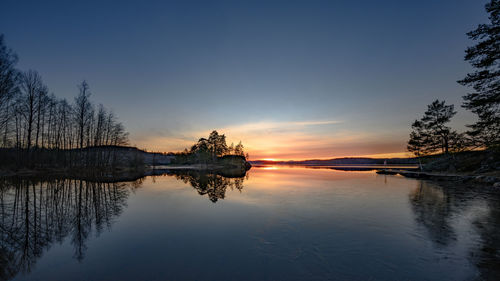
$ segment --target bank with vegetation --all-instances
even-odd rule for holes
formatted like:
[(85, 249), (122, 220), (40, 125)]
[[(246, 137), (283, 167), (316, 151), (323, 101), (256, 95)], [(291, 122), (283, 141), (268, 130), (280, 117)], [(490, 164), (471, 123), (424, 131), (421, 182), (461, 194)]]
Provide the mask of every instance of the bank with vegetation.
[(217, 170), (232, 169), (244, 171), (250, 169), (251, 165), (247, 160), (248, 158), (248, 153), (245, 153), (243, 144), (240, 141), (236, 146), (232, 144), (228, 146), (226, 142), (226, 136), (213, 130), (207, 138), (200, 138), (188, 151), (187, 147), (184, 151), (172, 154), (173, 158), (172, 157), (170, 168), (181, 169)]
[(187, 167), (203, 169), (248, 169), (247, 156), (244, 151), (241, 142), (235, 146), (226, 144), (225, 135), (220, 135), (214, 130), (207, 139), (202, 138), (187, 151), (176, 153), (151, 153), (128, 145), (128, 134), (114, 113), (102, 105), (95, 105), (91, 100), (90, 85), (84, 80), (77, 87), (77, 94), (72, 102), (58, 97), (51, 92), (39, 73), (34, 70), (23, 71), (16, 68), (18, 57), (4, 42), (3, 35), (0, 35), (0, 175), (28, 175), (45, 173), (58, 174), (89, 174), (96, 173), (113, 174), (126, 172), (137, 173), (159, 165), (171, 165), (171, 168), (180, 167)]
[(500, 1), (492, 0), (484, 6), (489, 16), (489, 23), (481, 24), (474, 30), (466, 34), (477, 44), (466, 49), (465, 60), (471, 64), (473, 71), (457, 82), (462, 85), (470, 87), (471, 92), (464, 96), (462, 107), (472, 112), (476, 117), (476, 122), (467, 125), (468, 129), (464, 132), (459, 132), (451, 128), (448, 124), (455, 114), (454, 105), (448, 105), (444, 101), (436, 100), (429, 105), (422, 118), (415, 120), (412, 124), (412, 129), (407, 147), (409, 151), (415, 154), (421, 166), (421, 173), (445, 173), (467, 177), (485, 179), (489, 182), (494, 182), (500, 175), (500, 55), (500, 38), (499, 34), (500, 26)]
[(76, 87), (77, 93), (73, 101), (57, 97), (44, 82), (40, 74), (34, 70), (23, 71), (16, 68), (18, 59), (16, 54), (4, 44), (3, 35), (0, 35), (0, 168), (4, 170), (41, 170), (45, 169), (76, 170), (89, 169), (110, 170), (125, 166), (127, 167), (138, 166), (139, 159), (131, 159), (128, 163), (123, 163), (120, 158), (120, 149), (128, 144), (128, 134), (122, 124), (113, 112), (101, 104), (96, 106), (90, 99), (91, 95), (90, 86), (85, 80)]

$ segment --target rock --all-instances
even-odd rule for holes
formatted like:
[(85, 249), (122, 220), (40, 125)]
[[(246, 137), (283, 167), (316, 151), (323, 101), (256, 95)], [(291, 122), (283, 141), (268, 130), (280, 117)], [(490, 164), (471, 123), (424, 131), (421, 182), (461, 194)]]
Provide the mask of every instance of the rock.
[(493, 187), (499, 189), (500, 189), (500, 182), (497, 182), (493, 184)]
[(485, 179), (486, 184), (487, 183), (489, 183), (493, 184), (497, 182), (499, 180), (495, 177), (491, 176), (487, 176)]
[(453, 173), (457, 171), (457, 170), (455, 166), (456, 165), (450, 164), (448, 168), (448, 172), (452, 172)]
[(483, 164), (480, 168), (474, 171), (476, 173), (484, 173), (489, 171), (491, 169), (488, 166), (484, 165)]
[(461, 180), (464, 182), (467, 182), (475, 179), (475, 177), (473, 176), (461, 176)]
[(493, 184), (497, 182), (498, 182), (498, 178), (491, 176), (476, 176), (475, 179), (476, 182), (489, 184)]

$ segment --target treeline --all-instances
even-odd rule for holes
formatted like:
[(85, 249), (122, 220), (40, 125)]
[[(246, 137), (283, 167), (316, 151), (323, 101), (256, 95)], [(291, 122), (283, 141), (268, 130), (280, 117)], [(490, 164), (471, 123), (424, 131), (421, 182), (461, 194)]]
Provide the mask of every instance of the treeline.
[(474, 30), (466, 34), (471, 40), (478, 41), (476, 45), (466, 49), (465, 60), (469, 62), (475, 70), (457, 83), (471, 87), (474, 91), (463, 97), (464, 101), (462, 106), (477, 116), (477, 122), (468, 126), (469, 130), (463, 133), (458, 132), (447, 125), (456, 113), (453, 105), (448, 105), (443, 101), (436, 100), (430, 105), (422, 118), (413, 122), (412, 129), (408, 143), (408, 151), (413, 152), (417, 157), (431, 154), (457, 152), (467, 150), (484, 149), (496, 151), (500, 150), (500, 35), (500, 0), (491, 0), (485, 7), (489, 15), (490, 24), (481, 24)]
[(16, 166), (25, 166), (29, 167), (46, 165), (50, 162), (56, 162), (66, 166), (108, 166), (112, 164), (113, 153), (101, 149), (97, 152), (89, 148), (93, 147), (126, 145), (128, 141), (128, 134), (114, 114), (102, 105), (95, 106), (90, 100), (91, 92), (88, 84), (85, 80), (78, 85), (78, 94), (71, 103), (65, 99), (57, 98), (44, 83), (40, 74), (34, 70), (22, 71), (16, 69), (17, 55), (5, 45), (3, 35), (0, 35), (0, 145), (3, 162), (9, 163), (0, 163), (12, 165), (14, 160)]
[(243, 159), (244, 160), (248, 159), (249, 155), (244, 151), (244, 147), (240, 141), (236, 146), (232, 144), (228, 146), (226, 142), (226, 136), (223, 134), (221, 135), (215, 130), (210, 133), (209, 138), (200, 138), (197, 143), (192, 146), (188, 151), (187, 147), (183, 152), (173, 153), (175, 158), (172, 162), (175, 164), (212, 164), (220, 162), (225, 159), (232, 158), (228, 156), (235, 156)]

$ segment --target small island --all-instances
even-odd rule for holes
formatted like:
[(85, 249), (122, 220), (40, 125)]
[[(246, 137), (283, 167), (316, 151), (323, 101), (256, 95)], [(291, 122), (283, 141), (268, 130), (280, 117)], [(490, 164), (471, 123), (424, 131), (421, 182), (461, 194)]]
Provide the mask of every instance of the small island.
[[(226, 142), (226, 136), (215, 131), (214, 129), (207, 138), (200, 138), (196, 144), (192, 145), (189, 151), (187, 148), (181, 152), (168, 154), (169, 158), (163, 160), (167, 160), (166, 166), (170, 169), (184, 169), (207, 170), (213, 171), (222, 170), (234, 170), (245, 171), (251, 168), (251, 164), (247, 161), (248, 157), (248, 153), (245, 153), (243, 144), (240, 142), (235, 146), (232, 144), (228, 146)], [(157, 163), (156, 158), (149, 163), (154, 167), (162, 162)]]

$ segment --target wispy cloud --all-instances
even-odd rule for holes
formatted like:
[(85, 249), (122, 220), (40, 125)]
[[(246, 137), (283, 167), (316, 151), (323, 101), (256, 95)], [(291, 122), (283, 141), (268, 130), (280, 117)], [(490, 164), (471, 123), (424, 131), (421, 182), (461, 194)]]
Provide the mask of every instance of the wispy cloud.
[(264, 121), (234, 125), (224, 128), (219, 129), (224, 132), (227, 131), (236, 132), (240, 131), (242, 132), (259, 131), (263, 131), (277, 129), (297, 129), (303, 127), (314, 126), (339, 124), (343, 121), (331, 120), (323, 120), (317, 121), (298, 121), (286, 122)]

